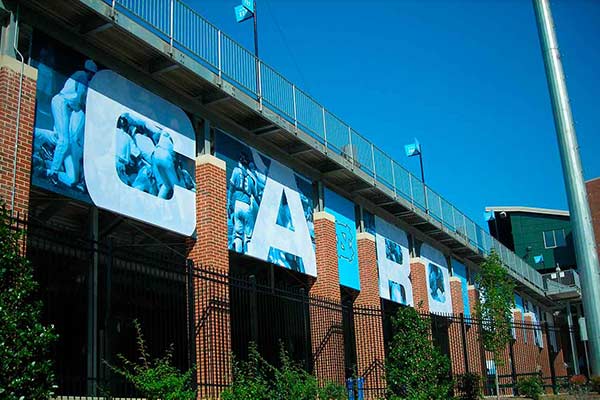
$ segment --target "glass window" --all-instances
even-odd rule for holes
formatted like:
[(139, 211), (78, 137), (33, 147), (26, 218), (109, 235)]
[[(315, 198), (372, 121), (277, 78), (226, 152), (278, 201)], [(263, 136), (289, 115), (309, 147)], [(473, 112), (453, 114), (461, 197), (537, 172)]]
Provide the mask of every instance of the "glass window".
[(554, 231), (555, 235), (555, 242), (557, 247), (564, 247), (566, 246), (566, 242), (565, 233), (563, 229)]
[(556, 246), (556, 242), (554, 236), (554, 231), (544, 231), (543, 233), (545, 248), (555, 248)]

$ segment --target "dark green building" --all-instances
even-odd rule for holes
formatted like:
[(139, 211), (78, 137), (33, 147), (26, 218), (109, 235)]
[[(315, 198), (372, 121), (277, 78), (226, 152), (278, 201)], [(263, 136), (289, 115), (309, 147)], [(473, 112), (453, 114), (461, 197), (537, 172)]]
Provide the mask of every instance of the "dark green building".
[(487, 207), (486, 211), (493, 214), (493, 218), (488, 221), (490, 233), (502, 243), (535, 268), (543, 272), (555, 272), (557, 265), (563, 270), (576, 268), (576, 264), (572, 236), (572, 232), (569, 214), (567, 211), (527, 207)]

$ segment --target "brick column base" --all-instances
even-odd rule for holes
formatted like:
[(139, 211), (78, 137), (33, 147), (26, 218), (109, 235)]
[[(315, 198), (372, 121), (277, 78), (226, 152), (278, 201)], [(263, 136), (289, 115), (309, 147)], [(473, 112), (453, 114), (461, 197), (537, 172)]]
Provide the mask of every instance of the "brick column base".
[(196, 240), (190, 239), (188, 245), (189, 251), (188, 256), (194, 263), (197, 269), (194, 274), (195, 302), (195, 324), (197, 328), (196, 346), (198, 390), (198, 398), (213, 399), (220, 397), (220, 392), (230, 384), (232, 378), (231, 355), (231, 340), (228, 275), (229, 269), (229, 256), (227, 230), (227, 183), (225, 162), (211, 155), (202, 155), (196, 159), (196, 213), (197, 219)]
[(413, 297), (414, 305), (415, 309), (421, 312), (429, 312), (429, 308), (427, 286), (427, 278), (425, 265), (420, 258), (412, 258), (410, 261), (410, 277), (412, 285)]
[(467, 372), (465, 366), (465, 353), (466, 331), (463, 343), (463, 333), (462, 324), (463, 320), (457, 316), (464, 314), (464, 309), (462, 293), (462, 283), (460, 279), (454, 276), (450, 278), (450, 287), (452, 302), (452, 310), (455, 318), (451, 323), (449, 327), (449, 339), (452, 374), (455, 376), (463, 374)]
[(315, 375), (321, 384), (330, 381), (343, 384), (345, 380), (345, 359), (341, 299), (339, 279), (335, 217), (327, 212), (316, 212), (314, 216), (314, 224), (316, 243), (317, 278), (310, 289), (311, 300), (310, 313), (312, 348)]
[[(19, 92), (21, 76), (21, 65), (19, 61), (6, 55), (0, 55), (0, 197), (10, 210), (11, 202), (14, 197), (14, 207), (12, 211), (26, 217), (28, 213), (29, 198), (31, 175), (31, 163), (35, 110), (37, 70), (30, 66), (24, 64), (20, 109), (18, 143), (18, 147), (15, 155), (15, 146)], [(16, 155), (16, 170), (13, 174), (15, 157)], [(13, 180), (15, 184), (14, 196), (13, 197)]]
[(364, 378), (365, 399), (378, 399), (384, 397), (386, 388), (385, 375), (385, 345), (383, 336), (382, 313), (379, 292), (379, 282), (375, 238), (371, 233), (359, 233), (357, 237), (359, 268), (361, 287), (361, 291), (354, 303), (354, 325), (356, 342), (357, 362), (357, 375)]

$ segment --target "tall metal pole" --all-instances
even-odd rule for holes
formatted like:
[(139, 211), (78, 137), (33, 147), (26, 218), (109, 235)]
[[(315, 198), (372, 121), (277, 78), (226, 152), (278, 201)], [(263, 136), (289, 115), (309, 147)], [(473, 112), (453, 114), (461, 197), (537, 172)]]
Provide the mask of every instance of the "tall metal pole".
[(256, 0), (254, 2), (254, 13), (253, 17), (254, 33), (254, 43), (255, 57), (257, 58), (259, 57), (258, 36), (257, 8), (257, 4)]
[(600, 269), (589, 205), (587, 199), (576, 135), (568, 95), (565, 78), (562, 66), (549, 0), (533, 0), (534, 7), (553, 111), (566, 187), (571, 220), (577, 265), (582, 275), (582, 298), (588, 324), (592, 372), (600, 375), (600, 300)]
[(425, 213), (429, 213), (428, 199), (426, 183), (425, 182), (424, 169), (423, 164), (422, 149), (422, 145), (420, 145), (419, 152), (420, 168), (423, 186), (424, 193), (425, 209)]

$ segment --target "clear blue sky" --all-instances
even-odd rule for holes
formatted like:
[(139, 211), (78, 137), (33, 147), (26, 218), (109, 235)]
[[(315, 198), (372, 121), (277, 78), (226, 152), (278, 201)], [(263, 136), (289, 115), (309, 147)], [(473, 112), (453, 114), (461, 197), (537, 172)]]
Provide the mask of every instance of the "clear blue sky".
[[(566, 209), (567, 204), (553, 120), (531, 1), (527, 0), (345, 0), (258, 0), (261, 58), (411, 170), (418, 174), (418, 158), (405, 159), (402, 145), (417, 137), (423, 146), (426, 178), (431, 187), (480, 224), (485, 225), (482, 214), (485, 205), (519, 205)], [(551, 1), (574, 114), (586, 180), (600, 176), (600, 0), (561, 0)], [(235, 24), (233, 8), (240, 0), (186, 0), (200, 13), (246, 47), (252, 49), (252, 22)]]

